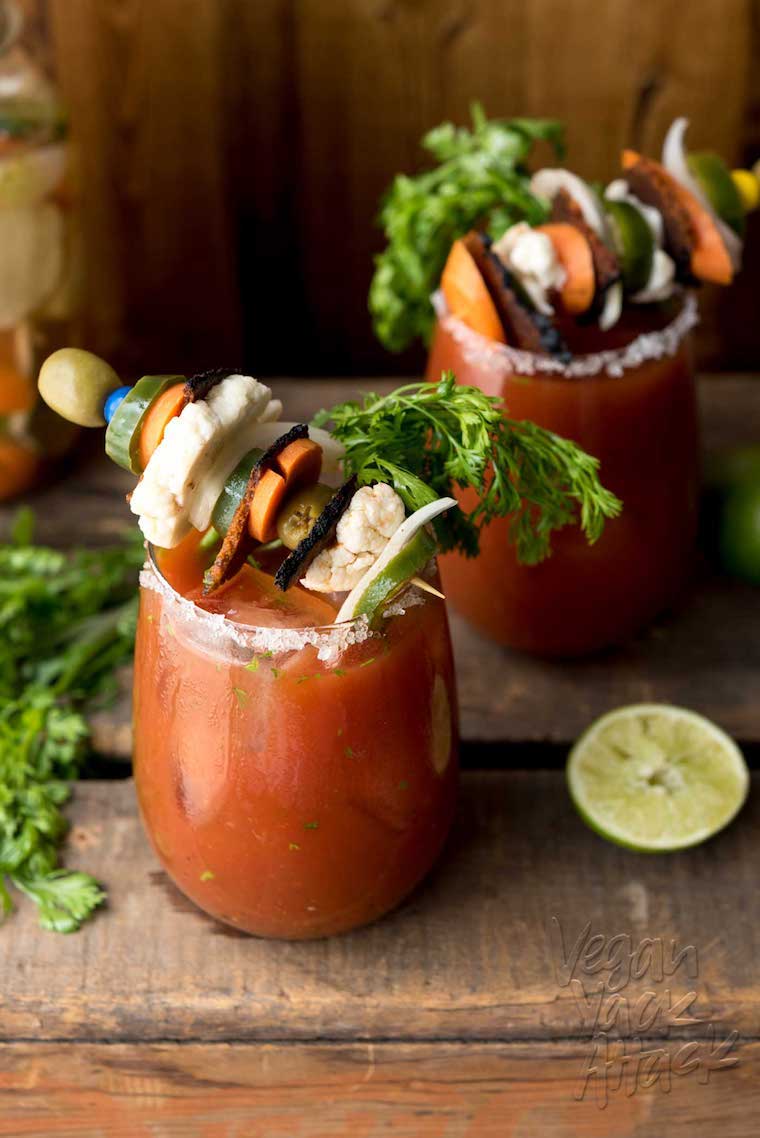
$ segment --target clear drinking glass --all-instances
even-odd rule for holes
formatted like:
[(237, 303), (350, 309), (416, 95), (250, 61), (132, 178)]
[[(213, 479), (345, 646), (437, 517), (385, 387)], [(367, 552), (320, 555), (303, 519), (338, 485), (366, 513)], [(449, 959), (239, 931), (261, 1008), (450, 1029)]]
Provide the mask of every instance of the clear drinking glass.
[[(429, 358), (428, 379), (437, 379), (443, 369), (452, 369), (461, 383), (470, 384), (504, 400), (510, 418), (529, 420), (572, 439), (600, 460), (602, 482), (623, 500), (622, 515), (606, 524), (601, 540), (590, 547), (578, 526), (568, 526), (552, 536), (552, 556), (537, 566), (520, 565), (508, 537), (509, 521), (497, 519), (484, 530), (477, 560), (450, 554), (440, 560), (444, 589), (456, 608), (487, 636), (503, 644), (545, 656), (581, 655), (623, 640), (642, 628), (677, 597), (688, 575), (696, 535), (699, 486), (699, 446), (696, 392), (688, 334), (697, 321), (695, 298), (687, 294), (668, 322), (647, 331), (644, 314), (634, 314), (643, 327), (632, 337), (620, 330), (615, 346), (576, 354), (569, 365), (489, 341), (441, 309)], [(478, 500), (468, 491), (460, 496), (468, 509)]]
[(319, 937), (364, 925), (394, 908), (429, 870), (439, 853), (452, 822), (458, 778), (456, 696), (446, 605), (427, 594), (388, 619), (376, 634), (361, 621), (322, 628), (250, 627), (202, 610), (173, 589), (151, 558), (143, 573), (135, 667), (134, 756), (136, 785), (144, 825), (161, 862), (177, 886), (208, 914), (253, 934), (296, 939)]

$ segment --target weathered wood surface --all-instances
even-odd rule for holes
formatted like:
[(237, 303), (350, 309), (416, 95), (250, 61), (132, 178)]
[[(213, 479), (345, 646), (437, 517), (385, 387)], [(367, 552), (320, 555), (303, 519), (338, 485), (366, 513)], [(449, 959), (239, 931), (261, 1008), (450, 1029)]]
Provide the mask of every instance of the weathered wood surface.
[(694, 1073), (674, 1079), (669, 1094), (661, 1081), (651, 1087), (641, 1086), (632, 1094), (610, 1087), (608, 1105), (600, 1109), (593, 1081), (579, 1101), (580, 1071), (588, 1056), (588, 1046), (564, 1042), (532, 1045), (442, 1043), (433, 1045), (396, 1043), (337, 1045), (146, 1045), (0, 1045), (0, 1135), (31, 1138), (250, 1138), (375, 1138), (391, 1132), (401, 1138), (626, 1138), (707, 1138), (719, 1132), (722, 1138), (747, 1138), (760, 1109), (759, 1044), (742, 1045), (737, 1067), (712, 1073), (704, 1085)]
[[(373, 256), (383, 240), (374, 223), (380, 195), (397, 171), (414, 171), (424, 162), (418, 143), (422, 133), (445, 118), (466, 122), (470, 101), (480, 99), (491, 115), (562, 116), (568, 123), (569, 163), (588, 178), (610, 178), (624, 143), (657, 154), (667, 125), (679, 113), (692, 119), (692, 145), (717, 149), (731, 162), (755, 160), (760, 142), (756, 58), (758, 37), (757, 0), (667, 0), (572, 0), (384, 0), (370, 4), (363, 0), (183, 0), (24, 0), (44, 28), (81, 147), (83, 214), (89, 268), (88, 343), (129, 363), (150, 359), (155, 369), (241, 359), (269, 374), (351, 373), (408, 367), (409, 360), (392, 360), (374, 340), (365, 303)], [(712, 366), (755, 366), (760, 224), (752, 224), (746, 273), (729, 294), (707, 296), (701, 351)]]
[[(465, 776), (458, 822), (442, 861), (429, 879), (396, 913), (366, 929), (322, 942), (273, 943), (224, 929), (183, 899), (160, 871), (139, 824), (131, 781), (78, 783), (67, 862), (99, 875), (109, 889), (108, 908), (68, 939), (40, 933), (32, 906), (21, 903), (0, 934), (0, 1040), (99, 1042), (331, 1040), (475, 1041), (508, 1042), (591, 1038), (593, 1010), (583, 1012), (576, 981), (581, 982), (593, 1007), (598, 984), (609, 972), (587, 972), (582, 954), (573, 978), (561, 968), (586, 925), (608, 938), (625, 933), (619, 1028), (644, 992), (654, 991), (659, 1012), (636, 1033), (653, 1039), (704, 1038), (711, 1023), (720, 1037), (735, 1029), (744, 1041), (760, 1038), (760, 996), (756, 964), (760, 951), (757, 880), (760, 784), (757, 776), (748, 805), (727, 831), (703, 847), (676, 855), (644, 858), (598, 839), (574, 814), (560, 772), (474, 772)], [(660, 975), (654, 964), (628, 976), (626, 961), (646, 936), (662, 944), (666, 964)], [(666, 963), (689, 945), (693, 950), (672, 974)], [(664, 1010), (694, 993), (675, 1022)]]
[[(684, 704), (709, 715), (744, 742), (760, 743), (760, 608), (757, 591), (713, 574), (700, 560), (695, 565), (695, 586), (676, 611), (623, 647), (585, 661), (548, 663), (503, 650), (483, 639), (455, 615), (452, 621), (465, 742), (548, 742), (568, 744), (595, 717), (612, 707), (641, 700), (660, 700)], [(74, 541), (99, 542), (114, 540), (131, 518), (121, 495), (131, 487), (131, 477), (102, 460), (80, 464), (64, 481), (29, 501), (39, 508), (41, 538), (63, 546)], [(723, 378), (703, 381), (700, 389), (706, 450), (712, 452), (760, 439), (760, 379)], [(286, 379), (273, 384), (293, 417), (307, 418), (318, 408), (355, 395), (357, 389), (386, 389), (390, 381), (315, 381), (307, 385)], [(126, 758), (130, 754), (128, 693), (118, 708), (98, 716), (96, 740), (103, 751)], [(11, 512), (6, 508), (0, 515), (6, 522)]]

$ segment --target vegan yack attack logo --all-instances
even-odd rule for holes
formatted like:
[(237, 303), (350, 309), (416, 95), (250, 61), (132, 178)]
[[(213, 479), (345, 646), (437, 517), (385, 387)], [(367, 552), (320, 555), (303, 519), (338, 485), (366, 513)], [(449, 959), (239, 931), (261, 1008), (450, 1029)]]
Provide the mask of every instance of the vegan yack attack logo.
[[(637, 942), (628, 934), (607, 935), (593, 930), (590, 920), (579, 932), (569, 934), (556, 917), (551, 917), (550, 930), (557, 985), (572, 992), (582, 1032), (589, 1035), (589, 1051), (582, 1064), (574, 1097), (579, 1100), (592, 1093), (600, 1109), (607, 1105), (611, 1093), (620, 1092), (630, 1095), (643, 1088), (670, 1092), (674, 1078), (691, 1076), (706, 1084), (714, 1072), (737, 1065), (738, 1031), (722, 1032), (715, 1025), (698, 987), (699, 959), (696, 945), (679, 945), (674, 939), (644, 937)], [(698, 1039), (669, 1038), (671, 1030), (690, 1027)], [(635, 995), (629, 988), (636, 981)]]

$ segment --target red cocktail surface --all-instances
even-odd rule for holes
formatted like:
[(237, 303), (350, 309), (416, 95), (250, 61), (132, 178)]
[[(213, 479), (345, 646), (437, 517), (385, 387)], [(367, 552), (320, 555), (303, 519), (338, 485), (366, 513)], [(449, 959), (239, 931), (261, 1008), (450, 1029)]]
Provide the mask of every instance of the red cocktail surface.
[(277, 596), (268, 586), (266, 575), (246, 566), (231, 583), (197, 608), (201, 569), (196, 534), (144, 572), (136, 655), (135, 698), (135, 774), (142, 817), (157, 854), (175, 883), (206, 912), (245, 931), (271, 937), (312, 938), (347, 930), (373, 920), (396, 906), (431, 868), (449, 831), (454, 809), (457, 779), (456, 695), (445, 605), (431, 596), (386, 621), (380, 634), (366, 637), (355, 623), (318, 630), (331, 619), (332, 606), (298, 588)]
[[(579, 527), (570, 525), (552, 536), (553, 556), (536, 566), (518, 564), (506, 520), (495, 520), (484, 530), (478, 559), (452, 554), (440, 559), (444, 588), (454, 605), (485, 634), (503, 644), (545, 656), (588, 653), (621, 640), (643, 627), (676, 597), (687, 575), (696, 531), (699, 471), (697, 408), (687, 335), (696, 318), (691, 298), (667, 326), (647, 330), (643, 311), (631, 313), (602, 341), (606, 352), (598, 356), (601, 335), (598, 328), (577, 328), (573, 362), (567, 368), (547, 356), (531, 356), (488, 341), (451, 315), (439, 319), (429, 359), (428, 379), (437, 379), (443, 370), (452, 369), (461, 383), (474, 385), (504, 400), (510, 418), (528, 419), (574, 440), (601, 461), (601, 481), (623, 500), (621, 517), (608, 522), (600, 541), (589, 547)], [(472, 490), (460, 495), (466, 509), (478, 500)]]

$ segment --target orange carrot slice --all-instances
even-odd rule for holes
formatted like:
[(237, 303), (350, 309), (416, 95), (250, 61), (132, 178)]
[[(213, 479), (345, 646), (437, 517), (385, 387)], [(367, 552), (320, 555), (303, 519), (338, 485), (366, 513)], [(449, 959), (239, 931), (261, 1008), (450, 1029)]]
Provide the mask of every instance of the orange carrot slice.
[(298, 486), (317, 481), (321, 472), (322, 458), (322, 448), (310, 438), (296, 439), (283, 449), (277, 457), (276, 461), (279, 470), (285, 479), (289, 491)]
[(149, 460), (161, 441), (168, 423), (183, 410), (186, 400), (184, 383), (178, 383), (165, 390), (148, 409), (142, 421), (138, 445), (139, 449), (139, 460), (143, 470), (147, 467)]
[(691, 270), (698, 279), (719, 284), (730, 284), (733, 278), (733, 269), (727, 249), (711, 214), (696, 197), (661, 165), (653, 160), (643, 157), (633, 150), (623, 150), (622, 165), (624, 170), (630, 169), (639, 163), (655, 172), (661, 183), (667, 187), (688, 215), (694, 230), (696, 242), (691, 252)]
[(286, 489), (286, 482), (284, 477), (276, 471), (270, 468), (263, 472), (255, 489), (249, 512), (248, 523), (249, 534), (257, 541), (265, 543), (274, 540), (277, 535), (276, 523), (279, 510), (284, 500)]
[(595, 274), (591, 245), (580, 229), (568, 223), (550, 223), (537, 227), (537, 231), (546, 234), (552, 242), (559, 260), (565, 271), (566, 279), (561, 291), (562, 305), (568, 313), (579, 314), (588, 310), (593, 302), (595, 291)]
[(456, 240), (452, 247), (441, 278), (441, 286), (449, 311), (464, 322), (467, 326), (491, 340), (505, 343), (506, 339), (501, 321), (488, 289), (474, 260), (462, 240)]

